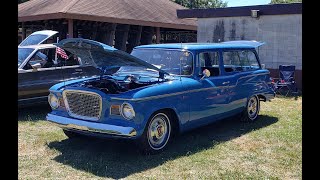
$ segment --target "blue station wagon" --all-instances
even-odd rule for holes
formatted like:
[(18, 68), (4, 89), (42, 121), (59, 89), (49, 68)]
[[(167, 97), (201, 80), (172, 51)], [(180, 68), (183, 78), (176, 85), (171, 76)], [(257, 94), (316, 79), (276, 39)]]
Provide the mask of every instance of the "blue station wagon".
[(96, 41), (78, 38), (71, 38), (60, 41), (57, 45), (78, 56), (84, 62), (91, 64), (101, 71), (101, 75), (75, 80), (62, 82), (51, 87), (48, 100), (52, 110), (47, 116), (47, 120), (63, 128), (64, 133), (70, 138), (82, 135), (102, 136), (109, 138), (125, 138), (135, 140), (142, 152), (155, 153), (164, 149), (174, 133), (179, 133), (239, 114), (242, 121), (255, 121), (258, 117), (260, 106), (260, 101), (268, 101), (276, 96), (271, 86), (271, 82), (268, 70), (261, 68), (256, 48), (264, 43), (253, 41), (232, 41), (217, 43), (168, 44), (143, 45), (134, 48), (131, 55)]

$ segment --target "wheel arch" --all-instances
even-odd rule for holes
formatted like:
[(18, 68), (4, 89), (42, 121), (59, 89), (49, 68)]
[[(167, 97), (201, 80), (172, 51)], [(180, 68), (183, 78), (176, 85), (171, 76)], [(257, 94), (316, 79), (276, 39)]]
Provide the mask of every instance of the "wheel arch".
[(265, 96), (262, 94), (257, 94), (256, 96), (258, 97), (259, 101), (264, 101), (265, 103), (267, 99), (266, 96)]

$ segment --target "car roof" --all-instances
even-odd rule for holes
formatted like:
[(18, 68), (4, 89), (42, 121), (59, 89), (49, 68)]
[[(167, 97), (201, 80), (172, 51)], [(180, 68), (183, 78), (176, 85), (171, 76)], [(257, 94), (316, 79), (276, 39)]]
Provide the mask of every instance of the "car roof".
[(143, 45), (135, 47), (135, 49), (144, 48), (150, 48), (177, 49), (187, 49), (192, 50), (211, 49), (229, 49), (227, 48), (249, 49), (256, 48), (257, 46), (253, 44), (249, 44), (251, 43), (248, 41), (249, 43), (244, 43), (246, 42), (241, 43), (240, 41), (233, 41), (235, 42), (229, 41), (231, 42), (219, 43), (177, 43), (159, 44)]
[(31, 48), (35, 49), (38, 48), (42, 49), (47, 48), (53, 48), (58, 47), (56, 45), (52, 44), (40, 44), (36, 45), (32, 45), (22, 46), (18, 46), (18, 48)]

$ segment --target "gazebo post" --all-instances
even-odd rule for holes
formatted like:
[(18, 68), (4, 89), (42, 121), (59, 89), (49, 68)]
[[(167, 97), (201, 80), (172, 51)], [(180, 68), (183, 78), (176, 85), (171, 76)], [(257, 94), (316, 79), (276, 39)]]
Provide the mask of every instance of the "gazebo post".
[(142, 26), (132, 26), (131, 25), (130, 30), (128, 37), (128, 41), (127, 39), (128, 42), (127, 47), (126, 49), (129, 54), (132, 51), (134, 47), (140, 45), (141, 35), (142, 30)]
[(141, 37), (142, 30), (142, 26), (138, 26), (138, 30), (136, 38), (135, 46), (140, 45)]
[(160, 32), (160, 27), (156, 27), (156, 43), (159, 44), (160, 44), (161, 35)]
[(111, 24), (109, 24), (106, 33), (105, 31), (106, 35), (106, 44), (107, 44), (111, 46), (113, 46), (113, 42), (115, 37), (115, 33), (117, 25), (118, 24), (113, 23)]
[(124, 24), (118, 24), (116, 29), (115, 36), (115, 48), (121, 50), (126, 51), (126, 43), (128, 39), (128, 35), (130, 27), (130, 25)]
[(68, 19), (68, 36), (69, 34), (68, 38), (73, 38), (73, 19)]
[(152, 38), (154, 34), (154, 28), (149, 26), (144, 26), (142, 31), (143, 31), (141, 35), (141, 45), (152, 44)]

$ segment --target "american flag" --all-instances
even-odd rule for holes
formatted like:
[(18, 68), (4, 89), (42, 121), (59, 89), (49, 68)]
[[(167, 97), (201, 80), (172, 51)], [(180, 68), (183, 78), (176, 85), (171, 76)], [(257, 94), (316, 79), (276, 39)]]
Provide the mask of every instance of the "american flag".
[(64, 50), (59, 47), (56, 48), (56, 53), (60, 55), (62, 58), (67, 59), (68, 59), (68, 56)]

